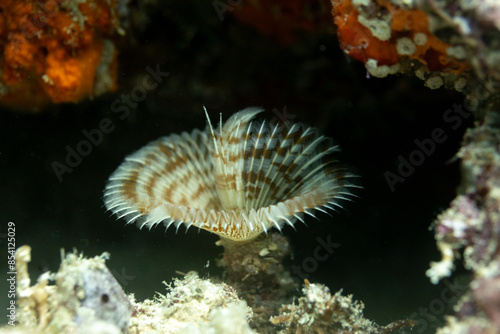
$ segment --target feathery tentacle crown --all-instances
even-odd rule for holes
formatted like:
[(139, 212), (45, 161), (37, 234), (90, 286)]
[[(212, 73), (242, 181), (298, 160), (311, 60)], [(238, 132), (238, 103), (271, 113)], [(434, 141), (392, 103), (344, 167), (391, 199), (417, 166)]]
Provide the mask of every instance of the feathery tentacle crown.
[(281, 230), (283, 224), (293, 225), (296, 219), (302, 220), (303, 213), (312, 215), (311, 210), (335, 209), (340, 206), (339, 200), (349, 200), (352, 174), (337, 165), (337, 161), (328, 159), (331, 153), (338, 151), (338, 146), (333, 146), (330, 139), (319, 135), (315, 129), (296, 124), (288, 128), (278, 124), (273, 126), (268, 122), (252, 122), (253, 118), (263, 110), (256, 108), (247, 108), (233, 115), (223, 125), (222, 118), (217, 130), (213, 128), (207, 113), (208, 127), (206, 131), (195, 130), (190, 133), (175, 134), (155, 140), (129, 156), (110, 177), (104, 192), (104, 198), (107, 209), (131, 223), (150, 228), (162, 222), (168, 227), (172, 225), (178, 227), (183, 223), (186, 227), (195, 226), (234, 240), (241, 241), (252, 239), (273, 226)]

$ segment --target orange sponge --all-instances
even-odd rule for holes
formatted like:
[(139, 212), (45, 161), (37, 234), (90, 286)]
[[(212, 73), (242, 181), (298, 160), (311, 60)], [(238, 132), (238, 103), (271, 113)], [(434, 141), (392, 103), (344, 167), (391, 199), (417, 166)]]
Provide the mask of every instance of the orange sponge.
[[(355, 6), (351, 0), (332, 0), (334, 21), (338, 29), (338, 36), (342, 49), (350, 56), (365, 63), (370, 59), (376, 60), (378, 65), (395, 65), (404, 58), (416, 60), (424, 64), (426, 70), (458, 74), (470, 68), (467, 64), (449, 55), (446, 51), (451, 45), (445, 43), (436, 37), (429, 29), (429, 21), (427, 15), (421, 10), (400, 8), (387, 0), (365, 1), (365, 6)], [(363, 8), (362, 13), (358, 8)]]
[(116, 50), (111, 40), (121, 30), (118, 24), (116, 0), (104, 1), (100, 0), (74, 1), (50, 0), (4, 0), (0, 6), (0, 52), (4, 55), (0, 59), (0, 86), (0, 102), (13, 107), (36, 110), (47, 103), (77, 102), (81, 100), (104, 92), (101, 84), (99, 92), (94, 90), (96, 80), (111, 82), (105, 90), (110, 91), (116, 89)]

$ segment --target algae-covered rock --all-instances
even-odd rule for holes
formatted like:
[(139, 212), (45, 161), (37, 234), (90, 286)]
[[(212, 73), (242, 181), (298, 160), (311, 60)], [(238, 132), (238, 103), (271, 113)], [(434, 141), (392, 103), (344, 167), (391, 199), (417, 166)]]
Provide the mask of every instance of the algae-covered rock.
[(17, 324), (21, 329), (25, 328), (32, 332), (43, 333), (127, 333), (133, 306), (117, 281), (109, 271), (104, 261), (110, 257), (106, 252), (93, 258), (86, 258), (75, 253), (66, 254), (62, 250), (62, 263), (57, 273), (46, 273), (40, 276), (37, 283), (31, 287), (26, 264), (31, 261), (31, 247), (22, 245), (16, 252), (17, 286)]

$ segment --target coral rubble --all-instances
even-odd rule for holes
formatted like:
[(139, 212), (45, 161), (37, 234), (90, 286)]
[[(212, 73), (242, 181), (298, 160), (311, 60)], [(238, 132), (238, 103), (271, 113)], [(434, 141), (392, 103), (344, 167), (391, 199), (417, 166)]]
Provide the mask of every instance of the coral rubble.
[[(272, 333), (281, 329), (280, 333), (387, 333), (403, 327), (411, 327), (416, 323), (411, 320), (397, 321), (383, 327), (363, 318), (363, 303), (352, 300), (352, 296), (342, 296), (341, 291), (332, 296), (326, 286), (319, 284), (311, 284), (307, 281), (298, 305), (282, 305), (291, 289), (296, 286), (280, 261), (288, 251), (288, 244), (285, 237), (275, 234), (265, 238), (258, 238), (257, 242), (239, 243), (248, 256), (231, 248), (237, 243), (222, 238), (226, 252), (220, 263), (226, 267), (226, 273), (235, 287), (225, 283), (214, 283), (208, 279), (202, 279), (194, 272), (189, 272), (181, 279), (174, 279), (172, 283), (165, 283), (169, 291), (164, 295), (158, 292), (153, 300), (136, 301), (133, 294), (127, 296), (105, 265), (108, 253), (90, 259), (74, 253), (65, 255), (62, 251), (63, 259), (58, 273), (45, 273), (39, 277), (37, 284), (31, 286), (28, 271), (28, 264), (31, 259), (31, 247), (23, 246), (16, 251), (17, 289), (16, 326), (7, 326), (0, 328), (0, 333), (96, 333), (116, 334), (121, 333), (155, 333), (210, 334), (216, 333), (239, 334)], [(240, 291), (247, 301), (239, 297)]]
[(432, 263), (427, 274), (435, 284), (442, 278), (451, 275), (454, 265), (453, 261), (462, 251), (466, 268), (472, 271), (473, 275), (469, 290), (455, 307), (456, 315), (447, 318), (448, 324), (437, 332), (442, 334), (453, 333), (497, 333), (500, 327), (500, 163), (500, 130), (490, 124), (484, 124), (476, 128), (467, 130), (464, 140), (464, 145), (457, 154), (462, 160), (463, 179), (459, 196), (451, 203), (450, 208), (439, 216), (435, 225), (436, 240), (442, 253), (442, 261)]
[(388, 333), (393, 330), (403, 327), (412, 327), (417, 322), (410, 320), (403, 320), (394, 322), (387, 326), (383, 327), (363, 318), (362, 311), (364, 307), (361, 302), (353, 301), (351, 296), (342, 296), (340, 290), (332, 297), (327, 287), (320, 284), (310, 284), (307, 280), (303, 292), (304, 296), (299, 298), (299, 305), (285, 305), (297, 286), (282, 263), (285, 256), (290, 253), (289, 244), (285, 237), (277, 233), (272, 233), (268, 236), (262, 236), (253, 241), (244, 243), (223, 239), (216, 243), (224, 247), (223, 257), (219, 260), (219, 264), (225, 269), (226, 278), (242, 298), (246, 300), (253, 309), (254, 315), (250, 324), (260, 332), (273, 332), (277, 330), (276, 325), (286, 328), (279, 333), (345, 333), (349, 332), (362, 333)]
[(198, 277), (195, 272), (190, 272), (181, 280), (175, 278), (173, 284), (167, 284), (170, 291), (167, 295), (158, 294), (154, 300), (146, 300), (142, 302), (136, 303), (136, 310), (129, 327), (139, 333), (238, 333), (247, 334), (254, 333), (248, 325), (248, 321), (252, 316), (252, 309), (247, 306), (245, 302), (240, 299), (232, 287), (223, 283), (216, 284)]
[(207, 279), (202, 279), (194, 272), (187, 273), (182, 280), (174, 279), (173, 283), (167, 284), (169, 291), (166, 295), (158, 294), (154, 300), (136, 301), (133, 295), (126, 296), (119, 284), (106, 267), (105, 262), (109, 255), (107, 253), (93, 258), (87, 258), (73, 253), (64, 255), (59, 271), (55, 273), (45, 273), (39, 277), (37, 284), (31, 286), (28, 271), (28, 264), (31, 260), (31, 247), (23, 246), (16, 251), (17, 291), (16, 327), (7, 326), (0, 329), (0, 333), (11, 333), (13, 328), (18, 333), (104, 333), (108, 334), (129, 333), (187, 333), (191, 334), (214, 333), (229, 333), (248, 334), (255, 333), (248, 324), (253, 315), (252, 309), (240, 298), (232, 287), (224, 283), (213, 283)]
[[(104, 264), (105, 260), (109, 256), (106, 252), (103, 255), (88, 259), (76, 254), (62, 254), (63, 259), (59, 271), (55, 273), (44, 273), (38, 280), (37, 284), (31, 286), (26, 264), (31, 261), (31, 247), (22, 245), (16, 252), (16, 269), (18, 273), (17, 300), (18, 317), (17, 321), (21, 328), (27, 328), (42, 333), (83, 333), (101, 331), (108, 333), (118, 333), (127, 331), (130, 318), (133, 310), (133, 306), (119, 284)], [(55, 285), (50, 285), (49, 281), (55, 281)]]
[(224, 247), (224, 254), (217, 264), (224, 268), (227, 282), (234, 287), (240, 296), (247, 301), (254, 311), (253, 325), (258, 328), (271, 326), (268, 320), (272, 314), (276, 314), (281, 304), (286, 303), (288, 295), (298, 287), (291, 277), (290, 272), (286, 270), (283, 264), (283, 259), (290, 254), (289, 244), (285, 236), (271, 232), (269, 236), (263, 235), (251, 241), (245, 242), (237, 242), (222, 238), (216, 244)]
[(281, 315), (270, 318), (272, 323), (286, 328), (278, 333), (280, 334), (293, 333), (384, 333), (388, 333), (394, 330), (404, 327), (413, 327), (417, 321), (409, 320), (405, 320), (397, 321), (386, 326), (382, 327), (363, 317), (364, 303), (357, 301), (353, 301), (352, 295), (347, 296), (342, 296), (342, 290), (337, 292), (332, 296), (328, 288), (321, 284), (311, 284), (306, 279), (303, 291), (303, 297), (299, 298), (298, 305), (284, 305), (281, 309)]
[(119, 8), (125, 6), (123, 1), (118, 0), (106, 1), (88, 0), (84, 1), (70, 0), (53, 0), (45, 1), (23, 0), (5, 0), (0, 5), (0, 51), (2, 56), (0, 62), (0, 103), (19, 108), (28, 108), (34, 110), (48, 103), (78, 102), (87, 97), (95, 96), (116, 89), (117, 52), (113, 39), (124, 32), (119, 23)]
[(443, 278), (451, 275), (455, 267), (454, 261), (463, 254), (465, 268), (472, 271), (472, 279), (469, 289), (455, 307), (456, 315), (447, 317), (448, 324), (437, 333), (499, 333), (500, 324), (500, 134), (498, 117), (500, 81), (500, 2), (496, 1), (384, 0), (333, 0), (334, 20), (338, 27), (338, 35), (341, 46), (348, 55), (363, 62), (371, 76), (382, 77), (397, 73), (414, 74), (425, 82), (426, 86), (432, 89), (444, 87), (463, 92), (466, 98), (467, 109), (474, 112), (477, 120), (476, 127), (467, 131), (461, 148), (456, 157), (461, 158), (462, 180), (458, 195), (447, 210), (440, 215), (434, 225), (437, 246), (443, 256), (440, 261), (432, 262), (426, 274), (435, 285)]

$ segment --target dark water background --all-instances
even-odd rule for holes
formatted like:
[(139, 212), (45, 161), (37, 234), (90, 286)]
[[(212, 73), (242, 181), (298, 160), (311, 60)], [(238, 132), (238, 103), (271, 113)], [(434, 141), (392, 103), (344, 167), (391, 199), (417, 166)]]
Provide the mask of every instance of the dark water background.
[[(8, 221), (16, 223), (16, 245), (30, 244), (34, 252), (30, 272), (33, 280), (47, 270), (57, 271), (61, 249), (81, 251), (89, 257), (106, 251), (112, 253), (108, 266), (123, 284), (126, 292), (133, 292), (140, 301), (166, 289), (162, 283), (180, 275), (175, 272), (199, 271), (200, 275), (216, 278), (221, 274), (214, 262), (221, 250), (215, 245), (216, 235), (194, 229), (164, 232), (162, 227), (141, 231), (110, 216), (103, 207), (102, 191), (109, 176), (127, 155), (160, 136), (206, 127), (202, 105), (206, 106), (214, 121), (221, 112), (224, 118), (247, 106), (265, 106), (264, 118), (270, 119), (286, 112), (290, 120), (304, 122), (318, 128), (342, 146), (341, 159), (360, 175), (364, 188), (358, 201), (346, 205), (346, 211), (330, 216), (320, 213), (317, 220), (306, 218), (307, 225), (283, 230), (293, 244), (294, 255), (289, 264), (299, 266), (314, 253), (321, 236), (341, 245), (310, 274), (309, 281), (325, 283), (334, 292), (340, 289), (366, 304), (365, 316), (381, 324), (408, 317), (424, 308), (433, 307), (439, 319), (445, 311), (437, 309), (445, 284), (433, 286), (425, 275), (430, 260), (439, 260), (430, 224), (454, 197), (460, 180), (458, 162), (449, 162), (456, 152), (467, 123), (453, 130), (443, 118), (445, 111), (464, 98), (453, 91), (426, 89), (420, 80), (399, 75), (383, 79), (367, 78), (363, 65), (344, 56), (334, 35), (326, 33), (298, 36), (295, 44), (284, 46), (227, 15), (221, 23), (211, 3), (198, 1), (187, 4), (164, 4), (148, 11), (150, 22), (124, 38), (120, 45), (119, 66), (119, 91), (77, 104), (53, 106), (37, 114), (21, 113), (6, 109), (0, 110), (0, 221), (6, 234)], [(429, 138), (435, 128), (443, 128), (447, 137), (403, 183), (398, 183), (393, 193), (383, 175), (387, 171), (396, 173), (398, 156), (408, 157), (417, 147), (414, 141)], [(53, 161), (64, 162), (68, 146), (74, 149), (85, 138), (83, 130), (92, 131), (107, 117), (114, 127), (71, 172), (63, 174), (61, 183), (52, 167)], [(122, 94), (131, 94), (147, 73), (147, 66), (171, 73), (122, 119), (113, 109)], [(7, 287), (3, 279), (0, 285), (2, 310)], [(6, 258), (6, 244), (1, 238), (2, 258)], [(429, 320), (427, 332), (439, 323), (435, 320)], [(422, 324), (417, 332), (425, 332)]]

